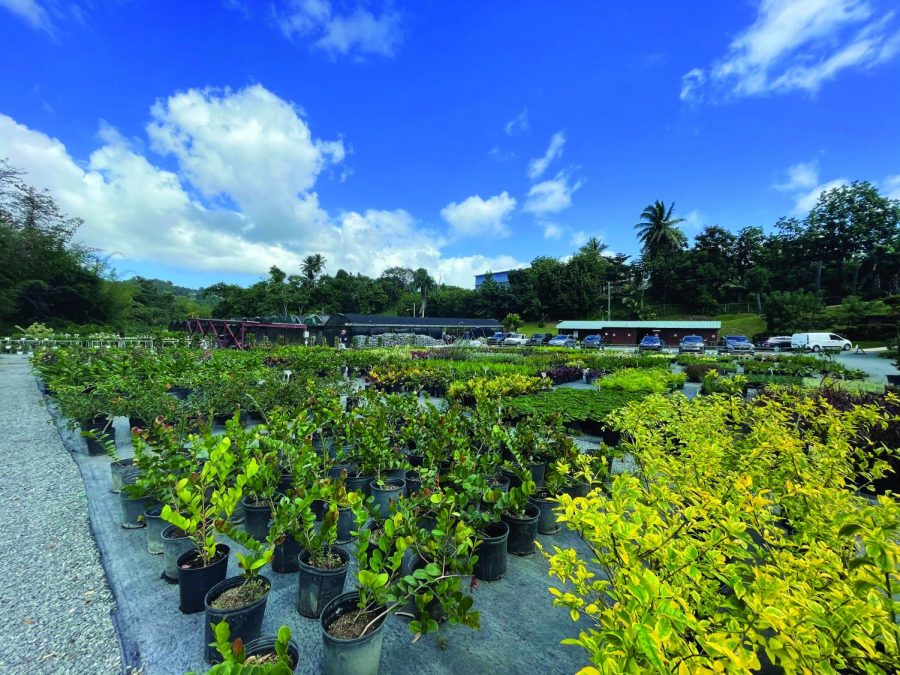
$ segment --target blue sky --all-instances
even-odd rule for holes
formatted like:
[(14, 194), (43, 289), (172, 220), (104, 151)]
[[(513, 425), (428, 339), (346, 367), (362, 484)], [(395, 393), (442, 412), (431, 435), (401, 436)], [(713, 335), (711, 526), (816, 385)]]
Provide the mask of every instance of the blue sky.
[(275, 263), (292, 274), (307, 253), (322, 252), (332, 273), (339, 268), (376, 275), (388, 265), (423, 266), (443, 281), (473, 287), (473, 273), (526, 264), (537, 255), (567, 256), (589, 236), (598, 236), (615, 252), (638, 254), (633, 228), (644, 206), (655, 199), (674, 201), (690, 236), (704, 225), (772, 227), (778, 217), (804, 213), (821, 189), (855, 179), (867, 179), (900, 198), (900, 20), (888, 0), (770, 0), (739, 2), (552, 3), (548, 2), (373, 2), (325, 0), (185, 2), (0, 0), (0, 41), (8, 55), (0, 66), (0, 156), (28, 172), (31, 183), (51, 189), (66, 210), (85, 219), (80, 239), (109, 253), (119, 273), (158, 276), (195, 287), (225, 280), (251, 283)]

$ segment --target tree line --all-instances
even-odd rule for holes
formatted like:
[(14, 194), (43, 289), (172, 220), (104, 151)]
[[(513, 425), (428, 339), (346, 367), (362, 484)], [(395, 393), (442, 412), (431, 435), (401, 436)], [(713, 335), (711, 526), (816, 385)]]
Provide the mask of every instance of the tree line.
[(285, 270), (272, 265), (266, 278), (248, 286), (220, 283), (198, 290), (179, 288), (166, 281), (140, 278), (117, 280), (100, 252), (71, 243), (81, 220), (62, 213), (50, 194), (27, 185), (21, 173), (1, 163), (0, 174), (0, 328), (40, 321), (53, 325), (156, 326), (197, 315), (224, 318), (340, 313), (504, 317), (513, 313), (530, 322), (599, 318), (648, 319), (664, 316), (712, 316), (736, 302), (766, 317), (769, 330), (812, 328), (821, 323), (825, 305), (841, 305), (845, 324), (871, 313), (895, 314), (900, 284), (900, 201), (883, 196), (871, 183), (859, 181), (823, 192), (807, 216), (778, 219), (769, 233), (759, 226), (748, 226), (733, 232), (716, 224), (703, 227), (690, 242), (672, 205), (658, 200), (647, 206), (634, 226), (640, 246), (640, 255), (609, 254), (604, 243), (594, 237), (564, 259), (538, 255), (527, 268), (508, 271), (508, 283), (497, 283), (489, 274), (478, 290), (437, 283), (426, 268), (391, 267), (376, 278), (340, 269), (329, 275), (327, 260), (320, 254), (307, 255), (297, 270)]

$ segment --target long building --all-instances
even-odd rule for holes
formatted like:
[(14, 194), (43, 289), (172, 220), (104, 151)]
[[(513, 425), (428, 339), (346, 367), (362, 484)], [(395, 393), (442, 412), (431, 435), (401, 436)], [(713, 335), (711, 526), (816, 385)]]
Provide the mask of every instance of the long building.
[(472, 337), (488, 336), (502, 329), (501, 323), (493, 319), (471, 318), (391, 316), (352, 314), (331, 314), (323, 326), (319, 327), (324, 337), (330, 345), (343, 329), (352, 337), (358, 335), (368, 336), (389, 333), (407, 333), (430, 336), (439, 339), (445, 334), (457, 336), (468, 335)]
[(628, 321), (614, 320), (612, 321), (562, 321), (557, 326), (557, 331), (562, 334), (570, 334), (579, 339), (595, 334), (601, 335), (605, 344), (616, 345), (637, 345), (645, 335), (658, 335), (665, 344), (677, 344), (685, 335), (700, 335), (708, 345), (715, 344), (719, 338), (721, 327), (721, 321), (668, 321), (664, 320), (644, 321)]

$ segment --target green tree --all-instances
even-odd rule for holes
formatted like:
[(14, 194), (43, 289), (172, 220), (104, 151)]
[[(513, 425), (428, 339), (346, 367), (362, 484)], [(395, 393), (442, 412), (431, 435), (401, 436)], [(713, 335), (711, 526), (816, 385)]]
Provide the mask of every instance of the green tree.
[(802, 291), (775, 291), (767, 295), (764, 306), (764, 313), (768, 331), (789, 333), (812, 330), (821, 326), (823, 319), (824, 307), (820, 297), (813, 293)]
[(307, 255), (304, 259), (301, 265), (301, 270), (303, 275), (308, 282), (312, 284), (317, 278), (324, 271), (327, 260), (320, 254), (315, 254)]
[(641, 214), (642, 221), (634, 226), (638, 231), (638, 237), (643, 247), (645, 254), (655, 254), (666, 250), (682, 248), (686, 242), (686, 237), (677, 225), (684, 222), (684, 218), (673, 218), (674, 202), (667, 209), (663, 201), (657, 200), (652, 204), (648, 205)]
[(502, 325), (510, 332), (516, 332), (523, 323), (522, 317), (516, 313), (508, 313), (502, 321)]

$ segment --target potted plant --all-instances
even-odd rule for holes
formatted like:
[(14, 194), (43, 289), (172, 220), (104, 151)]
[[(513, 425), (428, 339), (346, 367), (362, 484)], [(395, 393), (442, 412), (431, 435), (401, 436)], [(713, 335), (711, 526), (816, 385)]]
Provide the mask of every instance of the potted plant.
[(270, 542), (260, 543), (247, 533), (233, 527), (225, 526), (224, 532), (248, 549), (248, 554), (236, 553), (242, 574), (219, 582), (208, 591), (204, 599), (205, 617), (204, 656), (211, 664), (218, 658), (214, 643), (210, 644), (214, 639), (212, 625), (226, 620), (232, 633), (246, 643), (257, 638), (260, 632), (272, 581), (259, 573), (260, 569), (271, 561), (274, 549)]
[(535, 550), (535, 539), (537, 534), (538, 522), (540, 511), (537, 506), (529, 502), (529, 498), (535, 491), (535, 485), (530, 476), (523, 473), (520, 477), (522, 482), (520, 486), (510, 488), (507, 492), (501, 493), (494, 505), (495, 512), (500, 513), (500, 517), (509, 527), (507, 546), (508, 553), (521, 556), (531, 555)]
[(186, 614), (203, 610), (206, 593), (225, 578), (230, 548), (225, 544), (217, 543), (215, 538), (216, 526), (222, 527), (231, 515), (240, 498), (247, 478), (256, 472), (257, 467), (253, 459), (239, 472), (237, 456), (230, 452), (231, 442), (227, 435), (219, 438), (208, 436), (202, 438), (192, 437), (192, 443), (198, 451), (209, 454), (201, 469), (178, 481), (171, 504), (164, 505), (161, 515), (165, 521), (177, 527), (189, 537), (194, 545), (193, 549), (181, 555), (177, 561), (181, 612)]
[[(219, 662), (207, 671), (205, 675), (233, 675), (240, 673), (259, 675), (292, 675), (299, 662), (299, 649), (291, 639), (291, 632), (288, 626), (282, 626), (279, 630), (276, 638), (258, 638), (246, 644), (240, 637), (232, 640), (228, 622), (223, 620), (213, 626), (215, 640), (213, 644), (219, 655)], [(198, 675), (193, 672), (187, 675)]]

